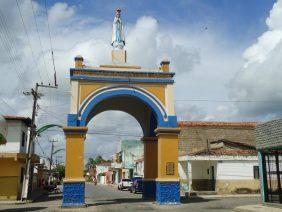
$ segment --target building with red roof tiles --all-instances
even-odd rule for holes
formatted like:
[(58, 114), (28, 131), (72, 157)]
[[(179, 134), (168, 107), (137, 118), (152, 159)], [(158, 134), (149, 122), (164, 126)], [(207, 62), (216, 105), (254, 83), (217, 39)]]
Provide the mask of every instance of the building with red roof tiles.
[(195, 192), (208, 191), (219, 194), (238, 193), (251, 193), (259, 191), (259, 182), (258, 159), (255, 144), (254, 130), (257, 124), (256, 122), (224, 122), (192, 121), (182, 121), (177, 123), (181, 129), (179, 144), (179, 172), (182, 187), (185, 192)]

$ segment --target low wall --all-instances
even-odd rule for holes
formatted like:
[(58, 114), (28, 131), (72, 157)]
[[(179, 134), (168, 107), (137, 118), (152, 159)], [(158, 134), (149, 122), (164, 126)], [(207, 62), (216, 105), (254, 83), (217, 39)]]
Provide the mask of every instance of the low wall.
[(236, 194), (255, 193), (259, 193), (260, 191), (260, 181), (256, 179), (251, 179), (253, 180), (217, 180), (216, 183), (216, 192), (219, 194)]
[(255, 193), (259, 193), (260, 191), (260, 181), (255, 179), (251, 180), (216, 180), (215, 186), (215, 190), (213, 187), (213, 182), (212, 180), (204, 179), (192, 179), (191, 191), (216, 191), (217, 194), (238, 194)]

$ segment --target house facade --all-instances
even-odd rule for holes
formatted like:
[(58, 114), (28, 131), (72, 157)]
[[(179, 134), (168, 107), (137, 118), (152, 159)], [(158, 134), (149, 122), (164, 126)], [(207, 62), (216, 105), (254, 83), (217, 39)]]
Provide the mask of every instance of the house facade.
[(182, 129), (180, 134), (179, 153), (179, 172), (181, 183), (181, 188), (183, 192), (211, 192), (219, 194), (242, 193), (254, 193), (259, 192), (259, 180), (258, 159), (257, 152), (255, 148), (254, 129), (257, 123), (251, 122), (179, 122), (179, 125)]
[[(7, 124), (7, 130), (6, 143), (1, 145), (0, 146), (0, 189), (0, 199), (10, 199), (12, 200), (19, 199), (21, 196), (23, 179), (25, 171), (25, 167), (27, 155), (28, 135), (28, 130), (30, 126), (31, 122), (30, 118), (14, 116), (4, 116)], [(33, 172), (35, 163), (39, 163), (39, 157), (34, 154), (34, 149), (32, 146), (32, 151), (31, 178), (29, 187), (30, 191), (34, 189), (38, 186), (39, 182), (36, 176), (33, 175)]]
[(97, 164), (96, 167), (96, 178), (98, 183), (101, 184), (108, 184), (112, 183), (112, 177), (111, 166), (111, 162), (102, 162), (104, 163)]
[(121, 173), (121, 178), (127, 178), (131, 179), (133, 177), (137, 175), (136, 170), (136, 160), (140, 159), (140, 157), (142, 157), (144, 153), (144, 149), (142, 141), (138, 140), (123, 140), (121, 143), (122, 164)]

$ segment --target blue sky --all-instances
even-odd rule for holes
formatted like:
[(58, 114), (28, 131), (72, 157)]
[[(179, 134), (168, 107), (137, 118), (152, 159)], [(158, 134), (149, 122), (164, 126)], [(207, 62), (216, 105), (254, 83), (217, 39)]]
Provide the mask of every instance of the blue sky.
[[(59, 89), (44, 92), (44, 97), (40, 100), (37, 121), (38, 126), (48, 123), (52, 123), (65, 125), (70, 102), (69, 74), (68, 69), (74, 65), (73, 58), (80, 53), (84, 57), (86, 65), (95, 66), (110, 62), (110, 45), (112, 21), (117, 7), (123, 8), (122, 19), (125, 26), (126, 48), (129, 63), (139, 65), (143, 68), (156, 68), (161, 60), (165, 58), (171, 60), (171, 71), (176, 72), (175, 82), (175, 109), (178, 120), (217, 121), (264, 121), (282, 117), (281, 73), (282, 61), (282, 0), (204, 0), (170, 1), (166, 0), (152, 1), (110, 1), (78, 0), (62, 1), (46, 0), (55, 58)], [(48, 73), (51, 77), (53, 72), (44, 0), (32, 0), (39, 27), (37, 34), (30, 0), (18, 1), (21, 9), (31, 44), (29, 46), (15, 0), (0, 0), (0, 13), (7, 20), (6, 24), (13, 35), (7, 34), (7, 29), (0, 28), (0, 44), (0, 49), (2, 53), (0, 70), (1, 74), (0, 84), (7, 89), (0, 94), (2, 99), (6, 101), (9, 107), (5, 104), (0, 104), (0, 114), (6, 114), (30, 116), (32, 104), (29, 98), (22, 95), (22, 91), (27, 91), (37, 82), (43, 81), (48, 84)], [(89, 131), (107, 131), (124, 134), (128, 133), (142, 135), (140, 127), (134, 118), (121, 112), (107, 112), (95, 116), (89, 125)], [(116, 151), (119, 141), (128, 137), (90, 135), (86, 142), (86, 148), (90, 153), (103, 155), (109, 157)], [(56, 137), (63, 141), (64, 137), (62, 132), (51, 132), (40, 139), (44, 140)], [(33, 55), (42, 77), (41, 79), (32, 60)], [(43, 149), (50, 149), (50, 144), (42, 141)], [(178, 101), (182, 100), (218, 100), (220, 101)], [(250, 102), (239, 102), (242, 100), (261, 100)], [(42, 48), (39, 41), (38, 32), (41, 38)], [(17, 76), (17, 72), (22, 73), (22, 77)], [(32, 56), (29, 47), (34, 51)]]
[[(161, 26), (166, 26), (175, 25), (181, 27), (198, 27), (194, 30), (202, 31), (206, 26), (210, 30), (219, 28), (229, 35), (230, 41), (235, 43), (239, 42), (247, 44), (255, 41), (259, 34), (266, 30), (265, 18), (269, 15), (269, 11), (272, 7), (275, 0), (238, 0), (234, 1), (226, 0), (188, 0), (184, 1), (172, 0), (155, 1), (151, 0), (145, 1), (134, 1), (130, 0), (124, 1), (118, 1), (114, 0), (110, 1), (83, 0), (77, 1), (72, 0), (70, 1), (60, 1), (77, 6), (78, 12), (84, 16), (91, 16), (101, 21), (112, 21), (112, 14), (115, 8), (119, 7), (123, 9), (123, 18), (128, 23), (134, 23), (140, 16), (151, 16), (157, 19)], [(52, 6), (56, 1), (48, 1), (48, 6)], [(39, 3), (44, 3), (40, 0)]]

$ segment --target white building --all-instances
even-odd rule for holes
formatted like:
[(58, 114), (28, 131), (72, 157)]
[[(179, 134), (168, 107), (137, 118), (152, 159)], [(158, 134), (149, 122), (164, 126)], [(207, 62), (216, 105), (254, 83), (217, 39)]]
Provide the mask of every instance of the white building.
[[(21, 195), (23, 179), (25, 171), (26, 160), (27, 156), (28, 136), (29, 129), (31, 122), (30, 118), (15, 116), (4, 116), (7, 124), (7, 130), (6, 143), (0, 145), (0, 199), (19, 199)], [(30, 186), (30, 190), (34, 189), (39, 185), (38, 175), (31, 174)], [(39, 163), (39, 157), (34, 154), (32, 156), (31, 173), (33, 173), (33, 168), (35, 163)], [(31, 152), (34, 153), (34, 149), (32, 146)]]
[(101, 184), (107, 184), (111, 183), (111, 179), (109, 179), (110, 177), (111, 162), (102, 162), (104, 163), (97, 164), (96, 167), (96, 178), (98, 183)]
[(220, 194), (241, 193), (255, 193), (259, 192), (259, 180), (258, 161), (257, 152), (251, 147), (247, 149), (246, 145), (240, 144), (233, 142), (222, 140), (215, 142), (211, 142), (210, 151), (205, 151), (197, 152), (193, 154), (185, 155), (179, 157), (179, 175), (181, 180), (182, 190), (189, 192), (209, 191)]

